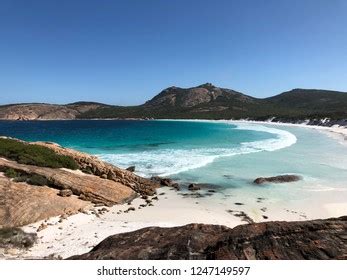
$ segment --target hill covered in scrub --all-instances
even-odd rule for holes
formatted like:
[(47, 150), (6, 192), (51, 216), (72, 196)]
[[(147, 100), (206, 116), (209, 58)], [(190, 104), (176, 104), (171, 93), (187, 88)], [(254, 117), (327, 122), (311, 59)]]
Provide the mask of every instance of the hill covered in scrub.
[(229, 89), (217, 87), (210, 83), (206, 83), (192, 88), (168, 87), (150, 100), (139, 106), (115, 106), (89, 102), (81, 102), (65, 105), (37, 104), (22, 104), (8, 105), (0, 107), (0, 119), (24, 120), (29, 119), (98, 119), (113, 118), (120, 119), (137, 118), (144, 119), (148, 118), (161, 119), (165, 118), (172, 119), (244, 119), (263, 120), (274, 118), (279, 120), (290, 121), (310, 119), (320, 119), (329, 118), (333, 120), (347, 119), (347, 93), (327, 90), (305, 89), (294, 89), (272, 97), (260, 99)]
[(63, 105), (40, 103), (32, 103), (12, 104), (0, 106), (0, 119), (9, 120), (67, 120), (76, 119), (80, 115), (88, 111), (96, 109), (102, 107), (107, 107), (107, 105), (99, 103), (91, 102), (78, 102), (74, 103)]

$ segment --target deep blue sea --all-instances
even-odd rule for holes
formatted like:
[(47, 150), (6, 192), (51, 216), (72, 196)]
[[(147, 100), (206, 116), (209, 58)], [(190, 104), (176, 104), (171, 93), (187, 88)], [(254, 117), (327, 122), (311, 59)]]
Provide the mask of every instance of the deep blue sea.
[(154, 175), (169, 176), (181, 182), (191, 182), (215, 184), (228, 189), (236, 189), (254, 193), (265, 191), (254, 187), (253, 180), (260, 176), (271, 176), (290, 173), (302, 175), (304, 180), (297, 183), (278, 186), (270, 186), (264, 190), (273, 197), (286, 197), (294, 199), (309, 195), (308, 191), (322, 191), (332, 189), (347, 189), (347, 147), (325, 134), (315, 130), (306, 128), (243, 123), (222, 122), (214, 121), (139, 121), (97, 120), (77, 120), (73, 121), (0, 121), (0, 135), (5, 135), (31, 141), (52, 141), (64, 146), (93, 154), (104, 160), (124, 168), (132, 165), (136, 165), (136, 172), (140, 175), (149, 177)]

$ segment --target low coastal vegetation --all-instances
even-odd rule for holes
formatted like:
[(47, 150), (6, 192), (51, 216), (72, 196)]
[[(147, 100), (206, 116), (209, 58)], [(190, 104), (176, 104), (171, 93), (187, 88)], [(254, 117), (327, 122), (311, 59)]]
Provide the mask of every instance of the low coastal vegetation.
[(3, 171), (5, 176), (14, 180), (14, 182), (25, 182), (31, 185), (33, 185), (40, 186), (51, 185), (48, 179), (43, 176), (36, 174), (28, 174), (24, 172), (16, 170), (12, 168), (0, 167), (0, 171)]
[[(33, 144), (30, 144), (16, 140), (7, 138), (0, 138), (0, 156), (17, 162), (22, 164), (33, 165), (41, 167), (60, 168), (65, 168), (74, 170), (78, 169), (78, 165), (73, 158), (64, 155), (60, 155), (56, 153), (52, 150), (46, 147)], [(15, 174), (11, 171), (7, 171), (9, 172), (8, 177), (15, 176)]]
[(32, 246), (36, 241), (37, 239), (37, 235), (33, 233), (27, 233), (22, 230), (23, 229), (17, 228), (0, 228), (0, 248), (28, 248)]

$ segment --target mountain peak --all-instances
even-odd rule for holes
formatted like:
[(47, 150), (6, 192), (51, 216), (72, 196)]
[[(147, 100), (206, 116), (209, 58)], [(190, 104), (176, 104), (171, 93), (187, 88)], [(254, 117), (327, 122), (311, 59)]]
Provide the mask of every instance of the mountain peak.
[(207, 89), (216, 88), (216, 86), (211, 83), (206, 83), (202, 84), (194, 88), (206, 88)]

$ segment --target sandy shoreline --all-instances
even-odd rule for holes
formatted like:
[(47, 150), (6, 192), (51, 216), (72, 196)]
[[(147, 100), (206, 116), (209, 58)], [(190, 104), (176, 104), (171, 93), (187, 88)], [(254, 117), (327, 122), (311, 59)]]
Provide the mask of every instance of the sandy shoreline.
[[(345, 215), (347, 211), (347, 203), (344, 199), (347, 195), (347, 189), (339, 189), (328, 191), (313, 192), (310, 198), (297, 201), (283, 202), (269, 196), (259, 198), (256, 194), (244, 196), (241, 191), (233, 190), (217, 190), (211, 192), (207, 189), (196, 192), (191, 192), (184, 190), (178, 192), (167, 187), (158, 189), (157, 199), (152, 199), (153, 206), (140, 207), (147, 203), (141, 198), (136, 199), (129, 205), (119, 205), (109, 208), (102, 214), (81, 213), (71, 216), (59, 223), (59, 217), (55, 217), (43, 222), (49, 226), (45, 229), (37, 232), (39, 241), (29, 250), (25, 252), (14, 250), (5, 253), (1, 258), (42, 258), (52, 255), (64, 258), (89, 251), (102, 240), (111, 235), (151, 226), (169, 227), (195, 223), (221, 224), (232, 228), (238, 225), (248, 223), (244, 219), (243, 212), (255, 222), (259, 222), (280, 220), (291, 221), (335, 217)], [(316, 129), (329, 135), (342, 143), (346, 144), (347, 128), (333, 127), (310, 126), (303, 124), (296, 124), (244, 121), (223, 121), (233, 123), (253, 123), (276, 126), (295, 126)], [(42, 221), (22, 228), (28, 232), (36, 232)], [(133, 206), (136, 211), (123, 212)], [(96, 213), (103, 207), (94, 209)]]
[(335, 125), (330, 127), (314, 125), (300, 124), (284, 123), (278, 122), (262, 121), (234, 120), (233, 120), (229, 122), (236, 123), (249, 123), (260, 124), (276, 126), (299, 127), (313, 129), (325, 133), (331, 137), (337, 140), (342, 144), (347, 145), (347, 127)]
[(258, 124), (285, 127), (298, 127), (312, 129), (325, 133), (331, 137), (337, 140), (342, 144), (347, 145), (347, 127), (343, 126), (336, 125), (329, 127), (328, 126), (310, 125), (303, 123), (289, 123), (277, 122), (265, 121), (239, 120), (211, 120), (205, 119), (207, 120), (199, 119), (200, 120), (194, 119), (181, 119), (177, 120), (169, 119), (161, 119), (167, 121), (185, 121), (208, 122), (219, 122), (235, 124)]
[[(41, 231), (36, 231), (43, 222), (38, 222), (22, 228), (28, 232), (38, 232), (38, 243), (26, 252), (15, 251), (5, 255), (5, 258), (42, 258), (50, 256), (65, 258), (74, 255), (88, 252), (96, 245), (108, 236), (151, 226), (170, 227), (183, 225), (191, 223), (222, 224), (232, 228), (241, 224), (247, 224), (242, 215), (244, 213), (255, 222), (260, 222), (281, 220), (288, 221), (302, 221), (323, 218), (338, 217), (346, 214), (347, 204), (343, 198), (347, 195), (347, 190), (339, 190), (332, 192), (317, 192), (309, 199), (298, 201), (291, 201), (287, 203), (269, 197), (245, 196), (239, 193), (234, 194), (219, 192), (214, 193), (210, 196), (195, 196), (198, 193), (207, 195), (207, 190), (196, 192), (180, 191), (178, 192), (167, 187), (158, 189), (158, 200), (152, 200), (153, 206), (139, 207), (147, 203), (141, 198), (137, 198), (129, 205), (115, 205), (102, 214), (80, 213), (71, 216), (61, 222), (58, 217), (51, 218), (43, 223), (49, 227)], [(123, 212), (133, 206), (136, 211)], [(104, 207), (94, 208), (96, 213)], [(221, 196), (212, 200), (212, 196)]]

